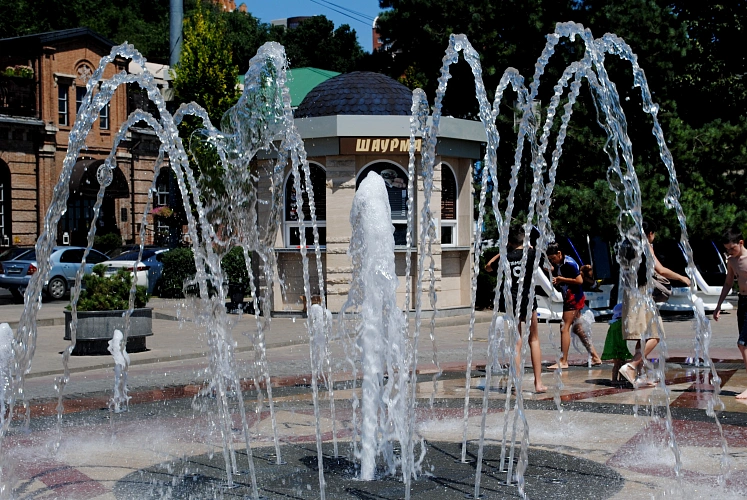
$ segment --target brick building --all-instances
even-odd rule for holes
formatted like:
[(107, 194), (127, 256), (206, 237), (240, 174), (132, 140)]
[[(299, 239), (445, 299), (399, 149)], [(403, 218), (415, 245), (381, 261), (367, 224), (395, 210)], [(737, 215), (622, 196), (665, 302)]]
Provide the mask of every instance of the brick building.
[[(44, 219), (67, 152), (69, 135), (76, 120), (76, 113), (86, 92), (86, 83), (98, 66), (102, 57), (109, 54), (114, 44), (86, 27), (0, 40), (0, 128), (0, 245), (32, 245), (43, 229)], [(138, 93), (121, 86), (93, 125), (71, 177), (69, 202), (58, 228), (58, 243), (83, 244), (92, 220), (92, 209), (98, 189), (96, 171), (111, 150), (120, 125), (132, 109), (146, 105)], [(145, 130), (133, 130), (116, 151), (117, 166), (114, 181), (107, 190), (98, 223), (97, 234), (119, 233), (124, 241), (136, 241), (139, 234), (139, 224), (153, 176), (153, 167), (158, 148), (155, 136)], [(104, 71), (104, 79), (128, 69), (128, 61), (118, 58)], [(167, 174), (160, 184), (158, 201), (165, 205), (169, 200), (169, 180)], [(155, 227), (150, 226), (147, 239), (152, 241)]]

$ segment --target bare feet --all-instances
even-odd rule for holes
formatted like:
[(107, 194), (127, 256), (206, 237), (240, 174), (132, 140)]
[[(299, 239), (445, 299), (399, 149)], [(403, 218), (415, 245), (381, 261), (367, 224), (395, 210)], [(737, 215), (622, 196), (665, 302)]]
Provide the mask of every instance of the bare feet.
[(596, 358), (592, 357), (591, 365), (594, 366), (598, 366), (602, 364), (602, 359), (597, 356)]
[(656, 386), (657, 385), (655, 381), (650, 380), (646, 377), (638, 377), (635, 382), (634, 385), (635, 388), (651, 388)]
[(744, 391), (736, 396), (736, 399), (740, 399), (747, 400), (747, 390)]
[(539, 394), (546, 393), (548, 389), (547, 388), (546, 386), (542, 385), (539, 386), (535, 385), (535, 393)]
[(557, 370), (558, 368), (567, 369), (568, 369), (569, 365), (566, 363), (556, 363), (547, 367), (548, 370)]

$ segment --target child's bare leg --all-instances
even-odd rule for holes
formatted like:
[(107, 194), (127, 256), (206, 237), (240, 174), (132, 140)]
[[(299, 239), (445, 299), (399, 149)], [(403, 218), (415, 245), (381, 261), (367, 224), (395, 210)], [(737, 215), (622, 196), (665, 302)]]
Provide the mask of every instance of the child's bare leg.
[(572, 331), (577, 335), (591, 357), (592, 359), (592, 365), (598, 365), (602, 362), (594, 346), (586, 332), (579, 323), (576, 323), (576, 327)]
[(615, 359), (613, 364), (611, 380), (614, 383), (620, 382), (620, 375), (619, 371), (623, 364), (624, 364), (624, 360), (620, 359)]
[(548, 367), (550, 369), (558, 369), (559, 367), (564, 369), (568, 368), (568, 361), (567, 359), (570, 346), (570, 334), (571, 326), (578, 312), (574, 310), (572, 311), (564, 311), (562, 317), (562, 321), (560, 333), (561, 337), (561, 357), (559, 362)]
[(650, 338), (646, 340), (644, 348), (644, 352), (641, 353), (640, 345), (640, 341), (638, 341), (634, 358), (628, 363), (637, 369), (636, 370), (640, 373), (642, 366), (644, 358), (648, 358), (648, 356), (655, 348), (659, 342), (659, 338)]
[(532, 364), (535, 381), (535, 393), (543, 393), (547, 391), (547, 387), (542, 384), (541, 379), (542, 366), (541, 365), (541, 351), (539, 335), (538, 320), (536, 311), (533, 311), (529, 330), (529, 336), (528, 340), (529, 344)]
[[(743, 358), (743, 360), (745, 364), (746, 370), (747, 368), (747, 347), (740, 344), (738, 344), (738, 347)], [(747, 390), (746, 390), (736, 396), (736, 399), (747, 399)]]

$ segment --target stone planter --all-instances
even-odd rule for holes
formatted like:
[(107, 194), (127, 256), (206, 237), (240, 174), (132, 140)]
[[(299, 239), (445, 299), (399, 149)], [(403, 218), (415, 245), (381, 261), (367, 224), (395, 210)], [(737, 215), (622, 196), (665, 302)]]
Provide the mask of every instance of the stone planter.
[[(123, 315), (125, 311), (121, 310), (112, 310), (108, 311), (78, 311), (78, 318), (76, 340), (76, 345), (72, 353), (74, 355), (108, 355), (108, 343), (112, 338), (114, 330), (118, 329), (124, 332), (125, 319)], [(146, 351), (146, 337), (153, 335), (152, 328), (152, 308), (141, 308), (134, 310), (131, 316), (131, 328), (127, 343), (127, 353)], [(72, 311), (65, 311), (65, 340), (71, 340), (70, 326), (72, 319)]]

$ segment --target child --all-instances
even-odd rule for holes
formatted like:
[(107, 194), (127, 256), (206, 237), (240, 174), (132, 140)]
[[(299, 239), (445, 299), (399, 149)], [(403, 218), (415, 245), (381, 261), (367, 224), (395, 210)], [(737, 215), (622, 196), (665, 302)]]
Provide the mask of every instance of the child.
[[(506, 257), (511, 269), (511, 278), (510, 289), (514, 305), (518, 299), (519, 280), (521, 272), (521, 262), (525, 250), (523, 246), (524, 228), (519, 225), (512, 225), (509, 231), (507, 252)], [(541, 351), (537, 312), (537, 302), (535, 297), (531, 310), (528, 342), (534, 375), (535, 392), (539, 394), (547, 391), (547, 387), (542, 384), (541, 379)], [(518, 329), (520, 334), (529, 309), (529, 297), (534, 269), (535, 249), (531, 247), (527, 249), (527, 255), (524, 284), (522, 288), (522, 299), (520, 308)], [(516, 363), (517, 367), (523, 366), (521, 356), (521, 340), (517, 346)], [(495, 255), (485, 266), (486, 271), (492, 272), (494, 263), (499, 259), (499, 255)], [(505, 312), (506, 308), (502, 291), (499, 306), (500, 310)]]
[[(583, 291), (583, 277), (576, 261), (572, 258), (563, 254), (559, 246), (555, 243), (551, 243), (547, 248), (546, 253), (548, 258), (553, 265), (553, 284), (561, 288), (563, 299), (563, 310), (561, 330), (561, 357), (558, 363), (551, 365), (548, 369), (568, 369), (568, 353), (570, 346), (571, 326), (580, 315), (581, 310), (585, 304), (585, 295)], [(573, 329), (582, 341), (590, 354), (594, 366), (601, 364), (601, 360), (594, 348), (585, 336), (582, 329)]]
[(623, 382), (619, 370), (627, 359), (633, 358), (628, 349), (626, 343), (622, 335), (622, 324), (621, 320), (622, 312), (622, 304), (617, 304), (613, 310), (613, 314), (607, 334), (601, 359), (614, 361), (611, 377), (611, 381), (613, 385), (621, 385)]
[[(714, 321), (718, 321), (720, 315), (722, 302), (731, 290), (735, 276), (737, 279), (739, 294), (737, 317), (739, 334), (738, 341), (738, 347), (741, 353), (746, 369), (747, 367), (747, 326), (745, 319), (747, 312), (747, 250), (744, 246), (744, 242), (741, 231), (733, 229), (722, 234), (722, 243), (729, 256), (727, 263), (727, 273), (721, 294), (713, 314)], [(736, 396), (736, 399), (747, 399), (747, 389)]]

